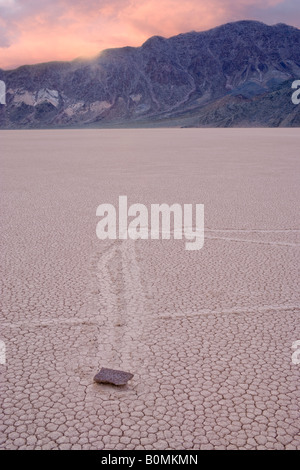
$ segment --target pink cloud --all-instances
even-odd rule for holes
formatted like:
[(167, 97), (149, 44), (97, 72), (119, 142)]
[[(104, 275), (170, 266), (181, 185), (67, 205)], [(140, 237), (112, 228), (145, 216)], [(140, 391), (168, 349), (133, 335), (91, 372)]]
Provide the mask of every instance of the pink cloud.
[(300, 27), (300, 0), (227, 0), (157, 0), (0, 0), (0, 68), (9, 68), (26, 63), (33, 63), (54, 60), (70, 60), (79, 56), (93, 56), (108, 47), (139, 46), (152, 35), (161, 35), (167, 37), (192, 30), (201, 31), (231, 21), (243, 19), (253, 19), (262, 20), (269, 24), (279, 22), (284, 22)]

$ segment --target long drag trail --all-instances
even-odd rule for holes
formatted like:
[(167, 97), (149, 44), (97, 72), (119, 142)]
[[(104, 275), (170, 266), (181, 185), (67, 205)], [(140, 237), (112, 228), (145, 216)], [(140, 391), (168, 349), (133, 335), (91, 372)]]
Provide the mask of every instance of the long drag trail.
[[(0, 346), (5, 344), (5, 359), (1, 354), (1, 449), (299, 449), (299, 385), (300, 365), (292, 360), (295, 342), (300, 340), (299, 259), (300, 230), (299, 223), (299, 131), (291, 129), (150, 129), (146, 130), (0, 131), (1, 196), (1, 283), (0, 287), (1, 309)], [(101, 202), (117, 205), (119, 195), (127, 195), (129, 203), (205, 204), (205, 242), (201, 251), (185, 251), (185, 240), (98, 240), (96, 236), (96, 209)], [(93, 378), (101, 367), (121, 368), (135, 375), (126, 386), (118, 388), (94, 383)]]

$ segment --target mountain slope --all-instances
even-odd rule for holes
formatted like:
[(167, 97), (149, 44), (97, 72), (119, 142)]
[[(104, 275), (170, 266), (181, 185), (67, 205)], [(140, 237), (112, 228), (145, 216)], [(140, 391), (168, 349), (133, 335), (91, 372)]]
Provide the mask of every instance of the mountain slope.
[[(57, 62), (26, 66), (10, 71), (0, 71), (0, 80), (5, 81), (7, 88), (7, 106), (0, 106), (0, 127), (5, 128), (32, 128), (36, 127), (129, 125), (141, 121), (162, 124), (164, 119), (177, 121), (178, 112), (186, 120), (193, 118), (187, 125), (227, 125), (299, 125), (299, 119), (287, 118), (290, 113), (297, 113), (291, 101), (290, 85), (294, 79), (300, 78), (300, 30), (283, 24), (272, 26), (253, 21), (241, 21), (221, 26), (205, 32), (191, 32), (166, 39), (155, 35), (138, 48), (108, 49), (92, 60), (78, 60), (70, 62)], [(277, 92), (281, 98), (281, 106), (269, 106)]]

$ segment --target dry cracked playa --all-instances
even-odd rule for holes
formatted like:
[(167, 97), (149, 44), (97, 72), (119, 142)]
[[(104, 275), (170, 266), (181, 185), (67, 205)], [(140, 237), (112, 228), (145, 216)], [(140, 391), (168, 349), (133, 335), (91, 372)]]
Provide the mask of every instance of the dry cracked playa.
[[(145, 130), (1, 131), (1, 324), (0, 339), (5, 346), (5, 363), (1, 364), (1, 448), (9, 449), (300, 449), (299, 424), (299, 383), (300, 365), (292, 361), (292, 344), (300, 339), (299, 316), (299, 252), (300, 238), (299, 215), (299, 131), (287, 129), (151, 129)], [(96, 207), (103, 203), (117, 204), (119, 195), (127, 195), (130, 203), (205, 204), (205, 241), (202, 250), (189, 252), (184, 249), (184, 240), (99, 240), (96, 236)], [(132, 372), (134, 376), (125, 387), (97, 384), (92, 379), (102, 366)]]

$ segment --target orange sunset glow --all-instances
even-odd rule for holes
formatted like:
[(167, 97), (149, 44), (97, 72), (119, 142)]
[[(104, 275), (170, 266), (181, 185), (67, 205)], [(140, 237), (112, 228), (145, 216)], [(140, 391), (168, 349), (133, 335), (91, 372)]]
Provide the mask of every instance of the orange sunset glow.
[(80, 57), (91, 57), (109, 47), (138, 46), (151, 36), (156, 35), (167, 37), (192, 30), (201, 31), (231, 21), (246, 19), (260, 20), (268, 24), (283, 22), (298, 27), (300, 26), (299, 0), (229, 0), (213, 0), (209, 2), (204, 0), (82, 0), (0, 0), (0, 68), (5, 69), (14, 68), (20, 65), (57, 60), (70, 60)]

